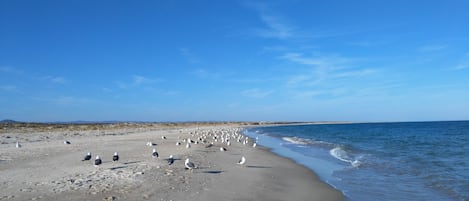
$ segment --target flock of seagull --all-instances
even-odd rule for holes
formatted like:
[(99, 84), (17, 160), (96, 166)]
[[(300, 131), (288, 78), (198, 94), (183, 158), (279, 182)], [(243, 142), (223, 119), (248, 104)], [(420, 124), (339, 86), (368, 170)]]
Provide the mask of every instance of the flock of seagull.
[[(211, 130), (204, 130), (200, 131), (192, 132), (190, 134), (192, 138), (187, 138), (180, 141), (180, 136), (178, 136), (178, 141), (176, 142), (176, 146), (180, 146), (182, 142), (186, 143), (186, 149), (191, 148), (191, 144), (206, 144), (205, 148), (210, 148), (216, 143), (221, 143), (222, 145), (219, 149), (223, 152), (228, 150), (225, 146), (231, 146), (231, 142), (233, 141), (247, 145), (249, 144), (249, 137), (241, 135), (241, 129), (237, 128), (233, 129)], [(186, 169), (191, 170), (199, 168), (188, 158), (186, 158), (184, 164)], [(102, 164), (102, 160), (100, 156), (96, 155), (94, 162), (94, 166), (98, 167)], [(175, 160), (172, 154), (166, 159), (165, 159), (168, 163), (168, 165), (172, 165)], [(90, 161), (92, 158), (91, 152), (88, 152), (85, 156), (82, 161)], [(246, 164), (246, 159), (243, 155), (240, 160), (236, 163), (243, 166)], [(156, 159), (160, 156), (154, 147), (152, 153), (152, 158)], [(112, 158), (113, 162), (115, 162), (119, 160), (118, 152), (115, 152)], [(158, 145), (149, 141), (146, 145), (152, 147)], [(258, 137), (255, 142), (251, 145), (254, 149), (257, 145)], [(16, 144), (16, 148), (21, 148), (22, 146), (17, 140)], [(66, 140), (63, 143), (68, 146), (72, 142)], [(161, 136), (162, 140), (166, 140), (168, 138), (165, 136)]]

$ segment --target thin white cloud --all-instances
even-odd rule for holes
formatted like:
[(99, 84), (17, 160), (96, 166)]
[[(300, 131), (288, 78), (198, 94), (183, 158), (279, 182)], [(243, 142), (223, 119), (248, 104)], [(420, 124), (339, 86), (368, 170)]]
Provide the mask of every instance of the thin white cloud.
[(137, 75), (133, 75), (133, 84), (138, 86), (139, 85), (144, 84), (153, 83), (155, 80), (147, 78), (143, 76)]
[(362, 70), (348, 71), (340, 72), (335, 74), (334, 76), (337, 77), (341, 78), (342, 77), (360, 77), (365, 76), (376, 73), (379, 70), (373, 69), (360, 69)]
[(109, 88), (105, 87), (104, 86), (101, 90), (106, 93), (114, 92), (113, 91), (113, 90)]
[(80, 105), (88, 103), (92, 102), (90, 101), (92, 100), (85, 98), (78, 98), (71, 96), (56, 96), (58, 97), (54, 97), (50, 98), (51, 97), (46, 98), (40, 97), (33, 97), (34, 100), (51, 103), (52, 104), (67, 106), (74, 105)]
[(65, 84), (67, 81), (64, 77), (60, 76), (45, 76), (40, 79), (44, 80), (57, 84)]
[(254, 89), (250, 89), (242, 91), (241, 93), (243, 96), (255, 98), (263, 98), (275, 92), (273, 91), (275, 90), (263, 90), (256, 88), (252, 88)]
[(265, 28), (259, 29), (257, 30), (257, 34), (260, 36), (268, 38), (273, 38), (284, 39), (293, 37), (295, 35), (294, 32), (295, 28), (287, 23), (285, 19), (283, 19), (279, 16), (271, 15), (272, 14), (267, 14), (264, 12), (260, 12), (260, 17), (261, 21), (267, 26)]
[(449, 69), (457, 71), (462, 70), (469, 69), (469, 53), (466, 53), (457, 65)]
[(190, 72), (190, 74), (194, 75), (199, 78), (206, 79), (220, 79), (223, 75), (220, 73), (216, 72), (212, 72), (202, 68), (200, 68)]
[(418, 51), (423, 52), (431, 52), (440, 51), (445, 49), (448, 47), (445, 45), (428, 45), (424, 46), (420, 47), (419, 46)]
[(191, 49), (187, 48), (180, 48), (179, 50), (181, 55), (190, 63), (198, 63), (200, 62), (200, 58), (199, 60), (192, 51)]
[(0, 66), (0, 73), (14, 73), (19, 74), (23, 72), (23, 71), (18, 69), (6, 66)]
[(12, 85), (2, 85), (4, 86), (0, 86), (0, 90), (5, 91), (14, 91), (18, 88), (16, 86)]
[(461, 70), (468, 69), (469, 67), (469, 62), (467, 62), (459, 64), (452, 68), (454, 70)]
[(317, 67), (338, 68), (339, 68), (341, 64), (347, 63), (351, 61), (351, 59), (343, 57), (335, 56), (314, 56), (306, 57), (308, 56), (303, 56), (303, 54), (292, 52), (283, 55), (281, 58), (283, 58), (293, 62), (305, 65), (309, 65)]
[[(138, 75), (134, 75), (131, 77), (131, 81), (127, 81), (123, 82), (124, 81), (119, 81), (115, 82), (118, 88), (123, 89), (127, 89), (135, 87), (137, 87), (150, 84), (157, 82), (161, 82), (162, 81), (161, 79), (157, 79), (149, 78), (144, 76)], [(107, 89), (106, 90), (107, 92), (111, 91), (113, 90)]]
[(340, 79), (354, 79), (360, 77), (368, 76), (376, 73), (380, 70), (369, 68), (358, 68), (356, 63), (358, 59), (349, 58), (338, 56), (331, 56), (316, 54), (312, 56), (305, 56), (299, 53), (285, 53), (281, 58), (285, 59), (291, 62), (312, 67), (308, 70), (300, 72), (296, 72), (296, 75), (294, 74), (287, 80), (286, 85), (289, 87), (299, 87), (303, 86), (308, 87), (314, 86), (326, 81), (330, 81)]

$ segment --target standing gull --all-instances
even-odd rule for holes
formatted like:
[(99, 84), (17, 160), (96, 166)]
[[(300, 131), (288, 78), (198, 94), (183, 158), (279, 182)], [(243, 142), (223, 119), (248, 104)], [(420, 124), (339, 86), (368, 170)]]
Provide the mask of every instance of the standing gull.
[(97, 155), (95, 161), (94, 162), (94, 166), (98, 167), (98, 166), (102, 164), (102, 161), (99, 155)]
[(189, 158), (188, 157), (185, 161), (185, 168), (191, 170), (192, 172), (192, 170), (197, 168), (194, 163), (190, 162)]
[(91, 160), (92, 157), (90, 152), (89, 151), (82, 161), (86, 161)]
[(113, 161), (118, 161), (119, 160), (119, 156), (117, 152), (115, 152), (113, 156)]
[(21, 148), (21, 145), (18, 140), (16, 143), (16, 148)]
[(186, 146), (187, 150), (188, 149), (191, 147), (190, 143), (187, 143)]
[(242, 156), (242, 157), (238, 162), (237, 164), (242, 165), (244, 165), (246, 162), (246, 160), (244, 156)]
[(170, 155), (168, 159), (167, 157), (168, 165), (172, 165), (174, 162), (174, 160), (173, 155)]
[(156, 149), (153, 149), (152, 156), (154, 158), (158, 158), (159, 156), (158, 151), (157, 153)]
[(220, 151), (224, 152), (225, 150), (226, 152), (226, 148), (222, 147), (220, 147)]

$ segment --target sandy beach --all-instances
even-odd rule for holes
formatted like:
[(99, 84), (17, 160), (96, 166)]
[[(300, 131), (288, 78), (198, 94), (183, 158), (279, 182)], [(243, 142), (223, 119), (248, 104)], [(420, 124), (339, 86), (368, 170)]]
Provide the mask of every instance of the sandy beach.
[[(241, 135), (241, 128), (247, 125), (239, 123), (226, 123), (197, 125), (191, 124), (116, 124), (94, 125), (33, 125), (13, 126), (4, 123), (0, 132), (0, 200), (168, 200), (216, 201), (221, 200), (299, 200), (338, 201), (344, 199), (342, 193), (323, 182), (310, 170), (288, 159), (275, 155), (265, 148), (259, 146), (252, 148), (253, 140), (249, 139), (244, 143), (245, 137)], [(187, 157), (198, 167), (192, 170), (186, 170), (184, 163)], [(96, 168), (93, 163), (97, 154), (102, 158), (103, 163)], [(89, 161), (82, 161), (87, 152), (91, 152), (93, 158)], [(117, 162), (112, 161), (113, 153), (118, 151), (120, 158)], [(175, 162), (169, 166), (167, 159), (170, 155), (174, 156)], [(158, 150), (159, 158), (152, 158), (152, 149)], [(236, 164), (243, 155), (247, 162), (243, 165)], [(21, 144), (20, 148), (15, 147), (17, 141)], [(220, 147), (224, 147), (227, 151), (220, 151)], [(189, 140), (193, 142), (186, 148)], [(227, 138), (231, 143), (227, 146)], [(65, 140), (71, 143), (66, 145)]]

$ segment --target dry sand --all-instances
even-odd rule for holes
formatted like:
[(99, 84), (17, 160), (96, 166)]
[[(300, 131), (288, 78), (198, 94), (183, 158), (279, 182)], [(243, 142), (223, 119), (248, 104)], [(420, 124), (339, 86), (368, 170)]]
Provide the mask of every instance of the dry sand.
[[(239, 124), (202, 125), (163, 125), (159, 124), (145, 125), (131, 124), (133, 125), (106, 125), (49, 127), (43, 126), (16, 127), (1, 125), (0, 138), (0, 200), (164, 200), (199, 200), (203, 201), (236, 200), (316, 200), (321, 201), (343, 200), (343, 195), (332, 187), (320, 181), (312, 171), (285, 158), (280, 157), (259, 146), (253, 148), (251, 139), (247, 145), (237, 142), (237, 138), (231, 138), (231, 146), (221, 143), (219, 137), (212, 147), (206, 148), (209, 142), (214, 141), (213, 135), (219, 135), (223, 132), (232, 135), (239, 132)], [(187, 149), (183, 140), (189, 138), (196, 141), (204, 134), (207, 136), (204, 143), (192, 144), (191, 148)], [(184, 161), (187, 157), (199, 167), (192, 171), (184, 169)], [(103, 158), (103, 164), (96, 168), (92, 163), (97, 154)], [(92, 161), (81, 161), (87, 152), (91, 152), (93, 157)], [(172, 153), (176, 161), (170, 166), (165, 159)], [(160, 157), (156, 159), (150, 157), (153, 147), (159, 152)], [(119, 162), (112, 162), (112, 154), (117, 151), (120, 156)], [(236, 163), (244, 155), (248, 162), (243, 166)], [(17, 140), (22, 144), (21, 148), (14, 147)], [(146, 146), (147, 141), (157, 144), (154, 146)], [(220, 146), (226, 147), (227, 151), (221, 153)], [(63, 140), (69, 140), (71, 144), (64, 144)], [(180, 146), (175, 145), (177, 141), (182, 142)]]

